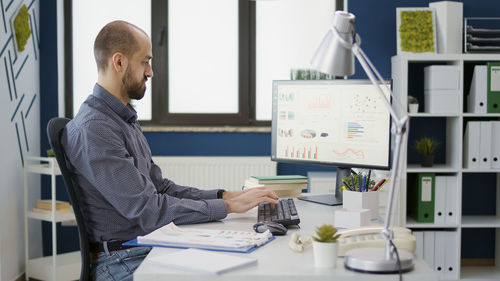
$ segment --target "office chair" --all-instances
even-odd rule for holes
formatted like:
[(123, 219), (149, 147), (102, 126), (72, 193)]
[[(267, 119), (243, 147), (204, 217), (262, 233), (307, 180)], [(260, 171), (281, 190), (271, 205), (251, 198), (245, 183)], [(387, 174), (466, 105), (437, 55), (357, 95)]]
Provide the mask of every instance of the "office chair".
[(80, 281), (86, 281), (90, 279), (90, 246), (85, 223), (76, 191), (76, 175), (69, 170), (66, 160), (66, 155), (61, 143), (61, 135), (66, 125), (70, 120), (66, 118), (60, 118), (56, 117), (51, 119), (48, 123), (47, 128), (47, 132), (50, 144), (53, 150), (64, 180), (67, 192), (68, 192), (73, 210), (75, 215), (78, 228), (82, 264), (81, 265), (81, 270)]

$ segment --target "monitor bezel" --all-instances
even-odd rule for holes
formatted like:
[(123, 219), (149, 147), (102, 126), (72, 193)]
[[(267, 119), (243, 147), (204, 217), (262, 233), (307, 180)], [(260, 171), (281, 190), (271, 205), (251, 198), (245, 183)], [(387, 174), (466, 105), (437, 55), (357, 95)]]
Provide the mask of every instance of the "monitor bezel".
[[(392, 151), (392, 138), (391, 134), (392, 124), (392, 118), (389, 113), (389, 130), (388, 154), (387, 165), (372, 165), (352, 164), (337, 162), (313, 161), (302, 160), (296, 159), (278, 158), (276, 153), (277, 131), (277, 126), (276, 122), (277, 118), (277, 93), (276, 93), (278, 84), (322, 84), (326, 85), (333, 84), (364, 84), (373, 85), (369, 79), (337, 79), (335, 80), (273, 80), (272, 91), (272, 110), (271, 133), (271, 160), (277, 162), (296, 164), (316, 165), (349, 168), (375, 169), (384, 170), (390, 170), (392, 163), (391, 159)], [(392, 80), (384, 80), (387, 84), (392, 92)], [(392, 104), (392, 96), (389, 97)]]

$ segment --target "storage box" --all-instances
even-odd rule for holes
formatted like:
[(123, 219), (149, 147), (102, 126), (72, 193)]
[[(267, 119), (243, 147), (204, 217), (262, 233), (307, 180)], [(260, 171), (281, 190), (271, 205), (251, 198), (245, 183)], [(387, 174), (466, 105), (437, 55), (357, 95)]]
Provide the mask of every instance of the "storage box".
[(445, 1), (435, 2), (429, 3), (429, 7), (434, 8), (436, 13), (437, 41), (437, 47), (438, 53), (453, 53), (455, 54), (462, 53), (463, 25), (463, 2)]
[(450, 65), (433, 65), (424, 67), (424, 90), (460, 90), (460, 69), (458, 66)]
[(347, 191), (343, 191), (343, 207), (350, 210), (357, 209), (368, 209), (369, 211), (370, 219), (375, 219), (378, 217), (379, 199), (379, 193), (375, 191), (371, 192), (363, 192), (349, 191), (345, 190)]
[(348, 228), (359, 227), (369, 225), (371, 217), (369, 209), (349, 209), (343, 208), (335, 211), (334, 214), (334, 223), (335, 227), (342, 228)]
[(307, 172), (308, 182), (308, 191), (311, 193), (335, 193), (336, 177), (336, 172), (321, 172), (317, 171), (315, 172)]
[(430, 113), (458, 113), (460, 110), (459, 90), (425, 90), (424, 94), (425, 112)]

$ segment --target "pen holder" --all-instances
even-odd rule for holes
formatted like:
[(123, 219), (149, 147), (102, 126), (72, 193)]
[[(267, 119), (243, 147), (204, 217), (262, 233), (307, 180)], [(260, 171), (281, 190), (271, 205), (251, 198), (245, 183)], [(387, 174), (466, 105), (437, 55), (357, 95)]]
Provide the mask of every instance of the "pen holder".
[(377, 191), (369, 192), (363, 192), (349, 191), (345, 190), (343, 193), (343, 208), (348, 209), (370, 209), (370, 218), (375, 220), (378, 216), (379, 200), (379, 195)]

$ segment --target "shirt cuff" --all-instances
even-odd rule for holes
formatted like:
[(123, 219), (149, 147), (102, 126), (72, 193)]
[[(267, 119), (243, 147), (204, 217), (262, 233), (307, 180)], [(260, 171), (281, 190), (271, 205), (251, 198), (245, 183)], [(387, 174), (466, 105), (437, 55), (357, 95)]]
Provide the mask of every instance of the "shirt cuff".
[(218, 199), (217, 196), (217, 192), (221, 189), (214, 189), (212, 190), (203, 190), (201, 194), (201, 198), (204, 199)]
[(224, 219), (227, 215), (228, 214), (227, 207), (223, 199), (211, 199), (206, 201), (208, 204), (210, 212), (210, 221)]

